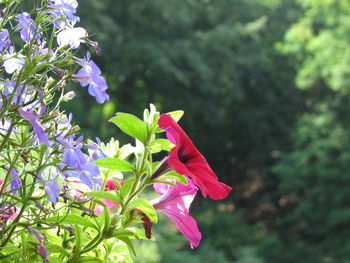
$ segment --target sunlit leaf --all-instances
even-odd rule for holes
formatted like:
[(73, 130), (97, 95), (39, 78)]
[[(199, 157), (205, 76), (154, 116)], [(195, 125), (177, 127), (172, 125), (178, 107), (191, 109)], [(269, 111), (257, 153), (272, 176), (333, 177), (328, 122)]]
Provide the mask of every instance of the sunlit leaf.
[(79, 216), (75, 215), (65, 215), (63, 216), (53, 216), (46, 219), (45, 222), (52, 223), (60, 223), (76, 225), (80, 225), (89, 227), (97, 229), (97, 226), (93, 223), (86, 217)]
[(104, 168), (122, 172), (131, 171), (133, 170), (133, 166), (128, 162), (124, 160), (117, 158), (104, 158), (94, 161), (95, 164), (102, 168)]
[(147, 136), (147, 129), (145, 123), (134, 115), (123, 113), (117, 113), (117, 115), (109, 120), (111, 122), (118, 126), (122, 131), (131, 136), (135, 138), (136, 138), (142, 142), (146, 142)]

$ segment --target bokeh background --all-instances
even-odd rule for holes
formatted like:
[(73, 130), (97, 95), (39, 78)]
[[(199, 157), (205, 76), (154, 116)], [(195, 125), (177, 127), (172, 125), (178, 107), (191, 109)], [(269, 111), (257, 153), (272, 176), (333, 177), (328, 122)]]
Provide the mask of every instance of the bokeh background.
[(90, 33), (95, 32), (93, 39), (99, 42), (103, 54), (92, 57), (102, 69), (108, 81), (111, 100), (102, 106), (89, 96), (85, 88), (77, 87), (78, 95), (74, 102), (65, 105), (67, 111), (73, 111), (75, 122), (81, 126), (83, 135), (92, 138), (99, 136), (104, 142), (112, 136), (126, 143), (130, 138), (120, 136), (120, 132), (107, 121), (117, 111), (128, 112), (141, 116), (143, 109), (153, 102), (161, 112), (181, 109), (186, 111), (181, 123), (222, 181), (235, 188), (230, 197), (222, 201), (212, 201), (198, 196), (192, 207), (192, 215), (197, 219), (204, 238), (199, 248), (191, 250), (187, 241), (177, 233), (171, 222), (164, 218), (153, 232), (158, 241), (137, 243), (140, 253), (135, 262), (224, 263), (228, 262), (247, 263), (289, 263), (350, 262), (350, 12), (350, 1), (346, 0), (101, 0), (80, 0), (78, 13), (81, 18), (79, 25), (87, 28)]

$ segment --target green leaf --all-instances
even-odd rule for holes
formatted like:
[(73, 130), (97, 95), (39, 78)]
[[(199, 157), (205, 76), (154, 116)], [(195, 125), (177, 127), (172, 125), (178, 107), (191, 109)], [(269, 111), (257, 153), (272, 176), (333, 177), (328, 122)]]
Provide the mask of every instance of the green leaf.
[(136, 233), (132, 232), (134, 231), (128, 230), (118, 230), (120, 231), (116, 231), (113, 233), (113, 237), (119, 238), (120, 237), (129, 237), (133, 238), (137, 237)]
[(80, 225), (89, 227), (97, 229), (97, 226), (85, 217), (74, 215), (67, 215), (65, 216), (53, 216), (46, 219), (45, 222), (54, 223), (62, 223), (76, 225)]
[(96, 198), (100, 200), (108, 200), (121, 204), (122, 202), (122, 201), (119, 196), (113, 193), (111, 192), (113, 191), (110, 191), (106, 192), (89, 192), (85, 193), (85, 195)]
[(80, 251), (82, 247), (82, 230), (79, 226), (75, 225), (74, 224), (75, 236), (74, 234), (75, 238), (75, 244), (74, 251), (75, 253), (80, 252)]
[(147, 129), (145, 123), (134, 115), (123, 113), (117, 113), (116, 117), (112, 117), (109, 121), (115, 124), (125, 133), (135, 138), (136, 138), (142, 142), (145, 143), (147, 139)]
[(167, 114), (169, 115), (177, 122), (180, 120), (184, 113), (185, 112), (181, 110), (177, 110), (177, 111), (168, 112)]
[(53, 263), (62, 263), (63, 261), (61, 259), (56, 256), (48, 256), (48, 262)]
[(60, 245), (58, 245), (49, 243), (45, 245), (45, 246), (49, 252), (50, 254), (55, 253), (63, 254), (67, 255), (68, 252)]
[(136, 252), (133, 244), (129, 238), (127, 237), (119, 237), (118, 239), (124, 242), (135, 256), (136, 256)]
[(104, 158), (100, 159), (93, 162), (100, 167), (122, 172), (133, 171), (133, 166), (128, 162), (124, 160), (117, 158)]
[(134, 183), (135, 183), (135, 179), (128, 179), (130, 180), (126, 180), (125, 182), (122, 186), (120, 190), (120, 195), (121, 197), (124, 201), (129, 197), (130, 193), (131, 190)]
[(144, 213), (155, 223), (157, 223), (157, 216), (156, 212), (154, 208), (147, 200), (143, 199), (140, 198), (135, 200), (130, 204), (131, 208), (137, 208), (141, 210)]
[(79, 263), (88, 262), (94, 263), (99, 262), (103, 263), (101, 262), (104, 262), (100, 259), (96, 257), (88, 256), (84, 256), (86, 257), (81, 257), (81, 258), (73, 262)]
[(167, 173), (162, 175), (161, 176), (157, 178), (157, 180), (162, 179), (173, 179), (182, 184), (186, 185), (188, 184), (187, 180), (183, 175), (179, 174), (174, 171), (171, 171)]
[(160, 183), (169, 185), (173, 187), (177, 186), (173, 183), (168, 181), (162, 180), (153, 180), (152, 179), (151, 184), (156, 183)]
[(160, 152), (161, 150), (170, 151), (175, 145), (170, 142), (169, 140), (165, 139), (157, 139), (153, 141), (151, 145), (151, 152), (154, 153)]

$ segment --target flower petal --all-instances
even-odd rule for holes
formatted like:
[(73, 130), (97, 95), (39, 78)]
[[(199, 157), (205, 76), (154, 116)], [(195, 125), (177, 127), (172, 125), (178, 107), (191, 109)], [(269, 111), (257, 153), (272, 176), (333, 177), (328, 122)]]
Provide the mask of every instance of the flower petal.
[(172, 166), (175, 171), (180, 174), (189, 176), (200, 189), (204, 198), (208, 195), (214, 200), (222, 199), (227, 197), (232, 188), (218, 181), (217, 177), (210, 167), (203, 155), (199, 152), (187, 135), (178, 124), (174, 121), (170, 115), (166, 114), (162, 114), (158, 122), (159, 127), (166, 130), (167, 137), (172, 143), (176, 145), (170, 152), (168, 162), (170, 166)]

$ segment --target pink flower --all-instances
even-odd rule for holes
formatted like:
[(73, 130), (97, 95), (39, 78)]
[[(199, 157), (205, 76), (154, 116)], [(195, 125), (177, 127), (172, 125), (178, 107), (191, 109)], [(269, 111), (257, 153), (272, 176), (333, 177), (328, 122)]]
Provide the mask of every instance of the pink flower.
[(197, 223), (194, 218), (189, 215), (189, 209), (192, 202), (197, 192), (197, 188), (189, 178), (187, 178), (188, 182), (188, 185), (183, 185), (177, 182), (175, 187), (166, 184), (158, 183), (154, 183), (154, 188), (161, 196), (157, 199), (152, 201), (152, 203), (157, 210), (160, 210), (166, 214), (176, 225), (179, 230), (190, 242), (191, 249), (199, 245), (201, 238), (201, 233), (198, 228)]
[[(120, 204), (117, 203), (110, 200), (102, 200), (103, 202), (109, 209), (110, 214), (113, 214), (112, 208), (115, 207), (118, 209), (120, 208)], [(106, 181), (105, 191), (109, 191), (113, 190), (118, 189), (118, 187), (113, 180), (110, 179)], [(99, 215), (101, 214), (103, 210), (103, 206), (98, 204), (97, 205), (95, 209), (96, 214)], [(124, 184), (124, 180), (119, 180), (120, 185)]]
[(216, 174), (212, 170), (206, 160), (193, 144), (191, 140), (178, 124), (174, 121), (170, 115), (166, 114), (162, 114), (158, 122), (159, 127), (166, 130), (166, 136), (175, 146), (170, 152), (167, 162), (177, 173), (188, 176), (193, 180), (194, 184), (199, 187), (204, 197), (208, 195), (213, 199), (217, 200), (222, 199), (227, 197), (232, 188), (218, 181)]

